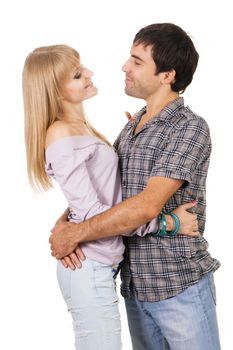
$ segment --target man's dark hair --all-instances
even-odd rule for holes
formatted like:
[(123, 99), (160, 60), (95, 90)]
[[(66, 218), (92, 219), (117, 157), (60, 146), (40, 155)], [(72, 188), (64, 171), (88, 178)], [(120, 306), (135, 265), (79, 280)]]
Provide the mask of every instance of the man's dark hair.
[(157, 68), (156, 74), (170, 71), (174, 69), (176, 73), (175, 82), (170, 85), (173, 91), (182, 93), (191, 82), (198, 63), (199, 56), (191, 39), (185, 31), (178, 26), (171, 23), (159, 23), (147, 26), (141, 29), (136, 35), (133, 42), (134, 45), (142, 44), (146, 47), (150, 45), (152, 46), (152, 56)]

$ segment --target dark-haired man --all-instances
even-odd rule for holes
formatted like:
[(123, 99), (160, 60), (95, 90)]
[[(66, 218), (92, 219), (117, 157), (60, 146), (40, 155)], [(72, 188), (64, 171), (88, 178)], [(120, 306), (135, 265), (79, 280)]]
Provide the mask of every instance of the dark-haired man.
[(207, 250), (208, 245), (203, 236), (205, 224), (206, 192), (205, 186), (211, 148), (211, 142), (208, 125), (205, 120), (194, 113), (184, 105), (184, 100), (180, 96), (191, 82), (198, 62), (198, 54), (189, 36), (178, 26), (168, 23), (150, 25), (141, 29), (136, 35), (132, 45), (130, 57), (124, 65), (122, 70), (126, 73), (125, 94), (146, 100), (146, 105), (138, 114), (133, 122), (129, 122), (122, 131), (114, 145), (119, 155), (122, 180), (123, 202), (79, 225), (64, 223), (56, 227), (50, 239), (53, 256), (60, 258), (70, 253), (81, 242), (125, 233), (149, 221), (161, 212), (169, 212), (182, 203), (197, 199), (196, 211), (198, 218), (200, 235), (192, 238), (180, 235), (170, 236), (157, 236), (152, 233), (144, 237), (134, 236), (125, 238), (126, 250), (124, 263), (121, 270), (122, 284), (121, 290), (125, 300), (131, 337), (134, 350), (170, 349), (175, 350), (220, 350), (215, 304), (215, 294), (213, 273), (219, 266), (219, 262), (211, 257)]

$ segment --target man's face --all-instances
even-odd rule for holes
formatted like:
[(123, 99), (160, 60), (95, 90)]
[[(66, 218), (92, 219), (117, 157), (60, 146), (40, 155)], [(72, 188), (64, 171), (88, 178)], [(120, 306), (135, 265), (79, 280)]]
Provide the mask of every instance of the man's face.
[(131, 56), (123, 66), (122, 69), (126, 74), (125, 85), (125, 92), (127, 95), (147, 100), (151, 96), (155, 94), (159, 89), (161, 85), (160, 82), (160, 74), (155, 75), (156, 71), (156, 66), (152, 57), (151, 50), (151, 46), (144, 47), (141, 43), (137, 45), (133, 45), (130, 52)]

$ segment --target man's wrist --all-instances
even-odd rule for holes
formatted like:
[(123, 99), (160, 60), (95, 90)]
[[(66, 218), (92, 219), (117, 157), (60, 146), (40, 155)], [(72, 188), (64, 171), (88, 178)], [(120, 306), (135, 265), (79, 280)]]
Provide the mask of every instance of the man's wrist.
[(68, 221), (69, 209), (68, 207), (61, 216), (60, 216), (56, 222), (56, 224), (60, 224), (61, 223), (66, 222)]
[(67, 226), (66, 230), (68, 235), (70, 235), (70, 239), (72, 240), (73, 244), (77, 246), (79, 244), (82, 242), (84, 242), (90, 240), (90, 241), (94, 239), (88, 239), (89, 230), (89, 226), (90, 226), (89, 220), (88, 220), (78, 224), (73, 222), (67, 222), (66, 224)]

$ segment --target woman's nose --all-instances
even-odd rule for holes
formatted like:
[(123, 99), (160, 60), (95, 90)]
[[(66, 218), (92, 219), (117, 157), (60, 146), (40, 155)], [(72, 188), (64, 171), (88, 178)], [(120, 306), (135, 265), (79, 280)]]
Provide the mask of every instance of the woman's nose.
[(94, 73), (92, 71), (85, 67), (84, 70), (85, 76), (87, 77), (91, 77)]

